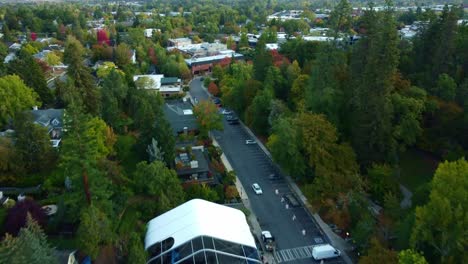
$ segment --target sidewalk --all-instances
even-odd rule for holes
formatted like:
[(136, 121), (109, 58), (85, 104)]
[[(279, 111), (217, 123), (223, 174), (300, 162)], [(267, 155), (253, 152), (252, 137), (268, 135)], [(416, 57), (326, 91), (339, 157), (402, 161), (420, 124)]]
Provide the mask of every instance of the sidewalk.
[[(333, 246), (341, 251), (342, 257), (347, 264), (351, 264), (353, 263), (347, 254), (346, 251), (351, 249), (350, 245), (339, 236), (333, 232), (330, 228), (321, 218), (317, 213), (314, 213), (312, 206), (308, 202), (306, 197), (305, 197), (300, 189), (291, 178), (288, 174), (282, 173), (288, 184), (292, 190), (302, 202), (307, 209), (307, 211), (313, 220), (320, 229), (321, 234), (327, 237), (330, 241)], [(257, 140), (259, 146), (263, 151), (272, 161), (275, 165), (271, 154), (261, 141)], [(256, 138), (253, 132), (241, 121), (241, 125), (252, 138)]]
[[(243, 204), (249, 211), (250, 213), (247, 220), (251, 228), (252, 233), (257, 237), (260, 242), (261, 240), (260, 235), (262, 231), (257, 219), (251, 208), (249, 200), (245, 190), (240, 181), (236, 176), (235, 184), (238, 191)], [(261, 243), (262, 247), (261, 251), (263, 251), (264, 263), (275, 264), (276, 262), (272, 253), (267, 251), (263, 247), (263, 243)], [(221, 160), (225, 167), (227, 171), (233, 171), (232, 167), (226, 157), (224, 153), (221, 156)], [(214, 137), (212, 137), (214, 147), (215, 146), (220, 147), (218, 143)]]

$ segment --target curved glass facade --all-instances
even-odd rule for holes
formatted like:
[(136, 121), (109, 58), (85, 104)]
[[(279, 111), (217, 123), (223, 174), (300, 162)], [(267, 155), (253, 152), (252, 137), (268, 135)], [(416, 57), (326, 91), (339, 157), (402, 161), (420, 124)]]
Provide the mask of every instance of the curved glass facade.
[(261, 263), (257, 249), (247, 246), (238, 244), (215, 238), (207, 236), (199, 236), (173, 249), (170, 249), (169, 245), (173, 244), (173, 239), (169, 238), (161, 242), (156, 243), (149, 248), (148, 249), (149, 256), (148, 264), (208, 264), (239, 263), (246, 264)]

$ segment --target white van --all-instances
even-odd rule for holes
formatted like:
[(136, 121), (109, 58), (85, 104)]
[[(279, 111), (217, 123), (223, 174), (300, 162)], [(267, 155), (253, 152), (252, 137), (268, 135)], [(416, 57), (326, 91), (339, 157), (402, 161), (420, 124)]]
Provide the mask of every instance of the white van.
[(329, 244), (326, 244), (322, 245), (318, 245), (312, 248), (312, 255), (315, 260), (319, 260), (332, 258), (339, 257), (341, 254), (340, 250), (336, 249), (332, 246)]

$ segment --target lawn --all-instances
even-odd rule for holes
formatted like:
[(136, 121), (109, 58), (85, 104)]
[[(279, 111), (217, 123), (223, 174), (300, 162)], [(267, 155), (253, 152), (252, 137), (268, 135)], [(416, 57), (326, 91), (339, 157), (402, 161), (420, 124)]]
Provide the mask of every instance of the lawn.
[(405, 152), (400, 154), (400, 165), (401, 169), (400, 182), (401, 183), (413, 192), (415, 192), (418, 187), (426, 183), (430, 182), (437, 167), (439, 160), (437, 157), (416, 149), (409, 149)]

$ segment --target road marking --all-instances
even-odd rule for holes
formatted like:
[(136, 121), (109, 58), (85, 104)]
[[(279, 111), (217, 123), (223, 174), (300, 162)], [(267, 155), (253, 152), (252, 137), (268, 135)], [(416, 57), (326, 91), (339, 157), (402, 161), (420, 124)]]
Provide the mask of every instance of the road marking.
[(275, 258), (278, 263), (281, 263), (282, 261), (281, 257), (278, 252), (275, 251), (275, 255), (274, 253)]
[(298, 247), (289, 249), (285, 249), (281, 250), (275, 252), (275, 258), (277, 262), (278, 263), (287, 262), (302, 259), (311, 258), (312, 256), (312, 250), (313, 246), (305, 246), (303, 247)]

